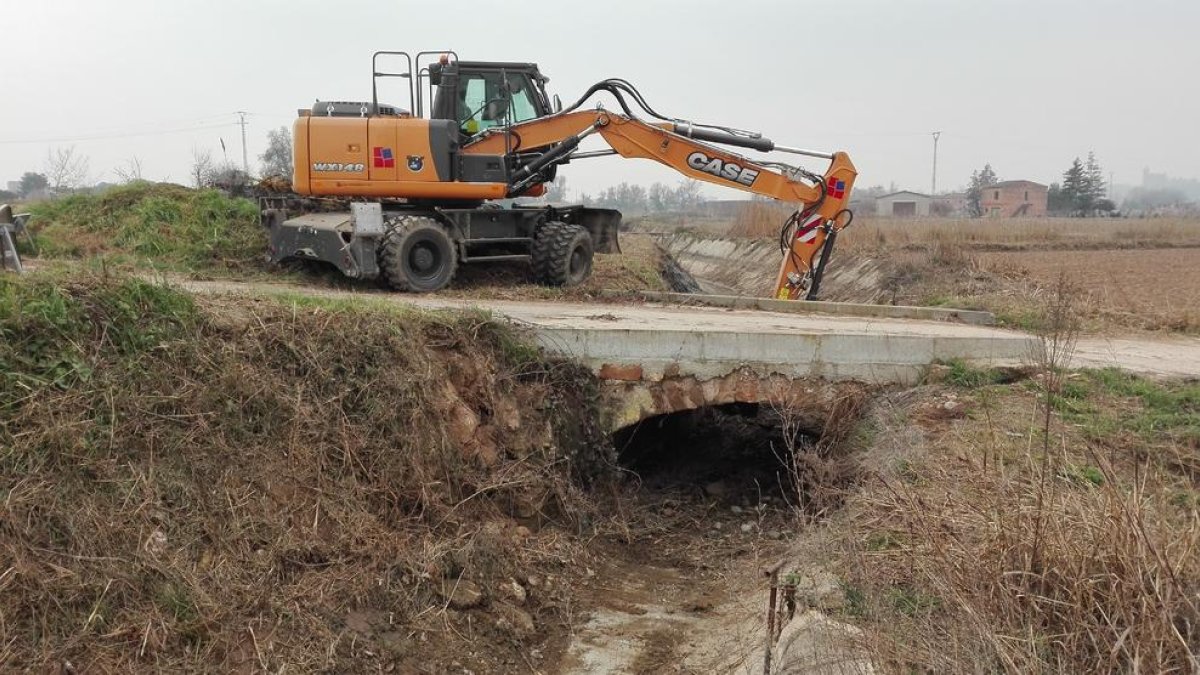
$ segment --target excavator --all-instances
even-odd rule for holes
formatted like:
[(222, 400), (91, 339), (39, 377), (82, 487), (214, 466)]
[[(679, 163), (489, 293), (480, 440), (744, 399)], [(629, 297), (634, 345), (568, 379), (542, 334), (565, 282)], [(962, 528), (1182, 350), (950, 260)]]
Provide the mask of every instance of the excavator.
[[(459, 264), (493, 261), (528, 261), (538, 283), (571, 287), (590, 277), (594, 253), (617, 253), (620, 212), (577, 205), (522, 203), (516, 199), (541, 197), (563, 164), (604, 155), (655, 160), (688, 177), (796, 205), (780, 229), (782, 259), (774, 292), (777, 299), (815, 299), (837, 235), (854, 218), (847, 206), (857, 171), (845, 152), (824, 152), (780, 145), (758, 133), (662, 115), (625, 79), (599, 81), (568, 107), (546, 93), (547, 78), (534, 63), (461, 61), (454, 51), (379, 51), (372, 56), (372, 95), (370, 102), (320, 101), (300, 111), (293, 127), (294, 173), (292, 188), (308, 206), (265, 201), (261, 220), (269, 232), (268, 260), (274, 262), (296, 259), (330, 262), (351, 278), (380, 280), (396, 290), (431, 293), (451, 282)], [(830, 162), (823, 175), (776, 160), (752, 160), (728, 148), (817, 158)], [(408, 92), (409, 109), (378, 102), (381, 83), (398, 81)], [(584, 105), (602, 92), (614, 98), (618, 109)], [(608, 148), (581, 152), (581, 142), (596, 135)], [(334, 210), (313, 205), (332, 198), (342, 205)]]

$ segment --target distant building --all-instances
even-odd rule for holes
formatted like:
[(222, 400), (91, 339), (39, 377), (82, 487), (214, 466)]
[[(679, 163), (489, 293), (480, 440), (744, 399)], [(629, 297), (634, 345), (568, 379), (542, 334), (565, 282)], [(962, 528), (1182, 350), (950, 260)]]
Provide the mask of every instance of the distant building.
[(1142, 187), (1150, 189), (1164, 189), (1168, 187), (1168, 175), (1165, 173), (1155, 173), (1150, 171), (1148, 167), (1144, 167), (1143, 172)]
[(945, 193), (934, 196), (934, 201), (932, 205), (932, 213), (935, 215), (948, 216), (962, 216), (967, 213), (968, 205), (968, 200), (965, 192), (957, 192), (955, 193)]
[(7, 181), (6, 186), (6, 190), (13, 193), (20, 194), (21, 190), (21, 181)]
[(911, 191), (899, 191), (876, 198), (876, 214), (882, 216), (908, 217), (929, 216), (931, 211), (931, 205), (934, 201), (931, 196)]
[(1048, 187), (1035, 182), (1023, 180), (1010, 180), (983, 187), (980, 202), (982, 214), (988, 217), (1044, 217), (1047, 211)]

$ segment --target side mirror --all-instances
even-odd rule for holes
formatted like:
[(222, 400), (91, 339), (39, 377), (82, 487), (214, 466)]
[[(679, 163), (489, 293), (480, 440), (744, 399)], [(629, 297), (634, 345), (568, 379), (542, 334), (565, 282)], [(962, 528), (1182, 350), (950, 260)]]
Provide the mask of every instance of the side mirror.
[(559, 95), (556, 94), (553, 96), (554, 112), (562, 112), (562, 103)]

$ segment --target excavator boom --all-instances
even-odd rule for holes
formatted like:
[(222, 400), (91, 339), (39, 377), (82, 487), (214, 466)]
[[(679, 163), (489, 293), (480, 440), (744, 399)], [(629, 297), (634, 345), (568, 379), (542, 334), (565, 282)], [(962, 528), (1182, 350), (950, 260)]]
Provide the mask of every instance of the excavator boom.
[[(461, 149), (465, 155), (487, 155), (544, 151), (539, 161), (527, 165), (523, 180), (533, 182), (541, 169), (570, 160), (583, 138), (597, 132), (618, 156), (654, 160), (692, 178), (797, 205), (797, 210), (786, 224), (780, 238), (784, 256), (777, 278), (775, 296), (781, 299), (815, 298), (823, 269), (822, 260), (828, 257), (837, 232), (851, 221), (847, 207), (857, 171), (845, 152), (824, 153), (777, 146), (767, 138), (694, 128), (680, 122), (649, 122), (603, 109), (561, 113), (482, 133)], [(757, 162), (724, 149), (712, 143), (735, 144), (763, 151), (775, 150), (827, 159), (831, 162), (822, 176), (781, 164)], [(528, 183), (516, 182), (513, 189), (519, 191)]]

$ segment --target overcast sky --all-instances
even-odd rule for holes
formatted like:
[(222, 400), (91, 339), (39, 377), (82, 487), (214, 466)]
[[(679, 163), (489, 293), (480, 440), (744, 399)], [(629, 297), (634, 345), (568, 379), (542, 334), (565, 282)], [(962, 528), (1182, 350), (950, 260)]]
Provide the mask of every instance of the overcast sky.
[[(989, 161), (1002, 178), (1055, 181), (1072, 159), (1093, 149), (1118, 183), (1139, 183), (1143, 166), (1177, 176), (1200, 176), (1200, 0), (929, 0), (625, 1), (596, 2), (309, 0), (0, 0), (0, 186), (27, 170), (42, 170), (50, 147), (73, 145), (90, 158), (92, 180), (116, 180), (111, 169), (136, 155), (147, 178), (186, 182), (193, 148), (210, 149), (219, 160), (223, 138), (230, 160), (241, 163), (241, 143), (234, 110), (248, 110), (250, 164), (257, 166), (267, 129), (290, 124), (297, 110), (316, 99), (370, 99), (370, 53), (380, 49), (455, 49), (463, 59), (535, 61), (551, 79), (548, 89), (569, 103), (600, 78), (621, 76), (635, 83), (654, 107), (668, 115), (756, 130), (782, 144), (849, 152), (860, 171), (860, 183), (929, 191), (933, 132), (940, 129), (939, 189), (963, 186), (971, 171)], [(678, 174), (645, 160), (608, 158), (576, 162), (564, 169), (571, 189), (594, 191), (622, 181), (677, 181)], [(380, 96), (405, 106), (407, 95)], [(713, 187), (711, 196), (736, 196)]]

